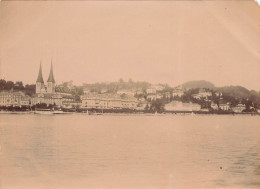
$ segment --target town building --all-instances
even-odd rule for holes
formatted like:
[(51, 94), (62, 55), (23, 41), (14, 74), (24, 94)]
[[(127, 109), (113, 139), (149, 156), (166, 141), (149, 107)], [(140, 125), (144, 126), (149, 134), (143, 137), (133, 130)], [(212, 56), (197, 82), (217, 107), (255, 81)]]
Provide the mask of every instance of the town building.
[(235, 113), (239, 113), (244, 112), (242, 111), (246, 109), (246, 108), (245, 104), (238, 104), (238, 105), (232, 108), (232, 109)]
[(65, 108), (69, 109), (72, 108), (77, 108), (81, 107), (82, 103), (81, 101), (69, 100), (64, 100), (62, 103), (62, 107)]
[(149, 94), (154, 94), (160, 91), (164, 90), (165, 87), (161, 85), (152, 85), (151, 87), (147, 88), (146, 93)]
[(218, 110), (219, 108), (217, 104), (213, 102), (211, 104), (211, 108), (214, 110)]
[(81, 107), (91, 109), (91, 108), (100, 109), (136, 109), (138, 102), (135, 98), (128, 96), (122, 98), (118, 95), (106, 94), (108, 95), (100, 94), (97, 94), (93, 95), (85, 95), (81, 97), (82, 101), (82, 103)]
[(220, 111), (221, 110), (228, 111), (230, 110), (230, 104), (226, 103), (220, 103), (219, 106)]
[(62, 106), (62, 100), (63, 100), (61, 95), (53, 94), (38, 94), (34, 96), (31, 100), (31, 104), (33, 105), (40, 104), (44, 103), (48, 105), (52, 104), (53, 105)]
[(196, 111), (200, 111), (201, 107), (199, 104), (193, 103), (189, 102), (191, 103), (186, 103), (179, 101), (173, 101), (165, 105), (164, 109), (167, 111), (180, 111), (189, 112)]
[(207, 98), (212, 96), (212, 92), (208, 91), (205, 90), (207, 89), (199, 89), (199, 93), (191, 95), (193, 96), (193, 97), (197, 99), (206, 98), (207, 100)]
[(156, 89), (152, 87), (148, 87), (150, 88), (147, 88), (146, 93), (149, 94), (155, 94), (156, 93)]
[(48, 105), (52, 104), (53, 105), (61, 106), (63, 105), (63, 101), (72, 101), (74, 100), (72, 96), (72, 94), (68, 93), (60, 92), (56, 92), (55, 87), (55, 81), (53, 71), (53, 66), (51, 62), (51, 66), (49, 76), (47, 81), (47, 85), (44, 84), (44, 82), (42, 74), (42, 67), (40, 63), (40, 66), (38, 76), (36, 82), (36, 94), (32, 96), (31, 103), (33, 105), (44, 103)]
[(159, 93), (155, 94), (148, 94), (146, 98), (148, 101), (153, 101), (158, 99), (162, 99), (163, 97), (163, 95)]
[(148, 101), (153, 101), (157, 99), (157, 95), (155, 94), (148, 94), (146, 98)]
[(30, 97), (22, 92), (21, 91), (17, 92), (9, 91), (4, 91), (0, 92), (0, 106), (29, 106), (30, 104)]
[(144, 93), (142, 89), (137, 89), (135, 93), (137, 94), (135, 95), (143, 95)]
[(183, 91), (182, 87), (179, 86), (179, 87), (174, 88), (172, 93), (172, 97), (177, 97), (175, 96), (182, 97), (184, 94), (184, 89)]

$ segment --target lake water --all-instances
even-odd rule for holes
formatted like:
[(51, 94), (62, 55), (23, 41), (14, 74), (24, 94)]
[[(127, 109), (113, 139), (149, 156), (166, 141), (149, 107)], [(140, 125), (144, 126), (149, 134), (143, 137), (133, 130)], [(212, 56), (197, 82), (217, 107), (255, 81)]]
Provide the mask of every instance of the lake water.
[(23, 115), (1, 114), (0, 119), (0, 142), (1, 146), (0, 157), (0, 189), (28, 189), (32, 188), (36, 189), (99, 188), (144, 188), (148, 189), (185, 188), (260, 188), (260, 116), (238, 115), (234, 116), (226, 115), (174, 115), (152, 116), (144, 115), (134, 116), (126, 115), (122, 116), (118, 115), (89, 116), (81, 114), (59, 115), (35, 115), (27, 114)]

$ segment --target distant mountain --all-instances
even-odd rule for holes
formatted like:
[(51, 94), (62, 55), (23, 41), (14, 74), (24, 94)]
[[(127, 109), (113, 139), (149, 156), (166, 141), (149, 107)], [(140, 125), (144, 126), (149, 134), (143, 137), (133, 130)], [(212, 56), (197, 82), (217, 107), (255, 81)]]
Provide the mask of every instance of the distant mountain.
[(207, 88), (211, 89), (215, 88), (215, 85), (213, 83), (203, 80), (199, 80), (197, 81), (190, 81), (183, 84), (182, 83), (182, 87), (187, 89), (200, 88)]

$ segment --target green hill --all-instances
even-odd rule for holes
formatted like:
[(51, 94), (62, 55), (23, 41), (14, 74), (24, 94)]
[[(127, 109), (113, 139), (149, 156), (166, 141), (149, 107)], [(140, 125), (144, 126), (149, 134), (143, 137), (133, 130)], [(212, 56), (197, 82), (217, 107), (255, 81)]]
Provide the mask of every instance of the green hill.
[(217, 92), (221, 92), (223, 95), (224, 96), (231, 96), (235, 98), (240, 100), (243, 99), (248, 99), (254, 101), (258, 103), (260, 102), (260, 96), (259, 92), (253, 91), (255, 90), (250, 91), (244, 87), (240, 86), (226, 86), (222, 87), (219, 87), (215, 89)]
[(215, 85), (213, 83), (203, 80), (199, 80), (197, 81), (190, 81), (183, 84), (182, 85), (183, 88), (187, 89), (202, 88), (207, 88), (211, 89), (215, 88)]
[(223, 86), (225, 87), (220, 87), (215, 90), (223, 93), (223, 95), (233, 96), (237, 98), (243, 98), (245, 99), (250, 97), (251, 95), (250, 91), (247, 89), (241, 86)]

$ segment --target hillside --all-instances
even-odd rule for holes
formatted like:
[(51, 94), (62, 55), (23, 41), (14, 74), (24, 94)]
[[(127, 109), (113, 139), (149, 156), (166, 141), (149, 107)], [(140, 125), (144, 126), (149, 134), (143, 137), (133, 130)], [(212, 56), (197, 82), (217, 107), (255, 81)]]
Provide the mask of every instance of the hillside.
[(225, 87), (220, 87), (215, 90), (223, 93), (223, 95), (227, 95), (232, 96), (239, 98), (249, 98), (251, 95), (250, 91), (247, 89), (241, 86), (223, 86)]
[(105, 82), (101, 83), (85, 84), (82, 86), (86, 89), (88, 89), (92, 92), (100, 92), (103, 90), (107, 90), (107, 92), (112, 93), (114, 93), (118, 91), (118, 90), (125, 89), (130, 90), (135, 89), (142, 89), (144, 92), (150, 85), (151, 87), (151, 84), (147, 82), (141, 82), (139, 81), (135, 82), (130, 79), (128, 80), (130, 81), (123, 81), (121, 78), (118, 82), (114, 82), (106, 83)]
[(187, 89), (202, 88), (207, 88), (211, 89), (215, 88), (215, 85), (213, 83), (203, 80), (200, 80), (196, 81), (190, 81), (182, 84), (183, 88)]
[(223, 87), (219, 87), (215, 89), (215, 91), (220, 92), (224, 95), (222, 96), (228, 96), (233, 97), (240, 100), (243, 99), (248, 99), (254, 101), (258, 103), (260, 102), (260, 96), (259, 92), (254, 91), (250, 91), (244, 87), (240, 86), (225, 86)]

